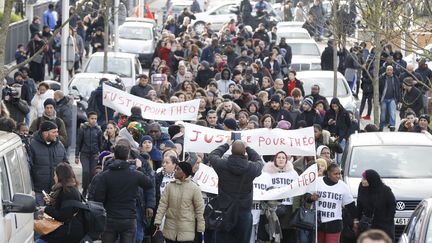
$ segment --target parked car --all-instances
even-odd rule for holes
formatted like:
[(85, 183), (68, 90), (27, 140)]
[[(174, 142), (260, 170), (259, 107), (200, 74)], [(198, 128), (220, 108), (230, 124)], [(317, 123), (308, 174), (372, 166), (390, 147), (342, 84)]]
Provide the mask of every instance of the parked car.
[[(343, 170), (343, 179), (347, 184), (353, 196), (357, 197), (358, 188), (364, 171), (368, 169), (374, 169), (379, 173), (384, 183), (392, 189), (396, 199), (396, 214), (394, 218), (396, 238), (400, 237), (414, 210), (423, 199), (431, 197), (432, 193), (432, 187), (427, 186), (432, 184), (432, 163), (429, 163), (430, 151), (432, 151), (432, 136), (427, 133), (395, 132), (378, 132), (374, 133), (360, 133), (351, 135), (344, 151), (341, 162)], [(410, 240), (409, 242), (418, 242)]]
[(0, 200), (2, 205), (0, 208), (0, 243), (28, 243), (33, 242), (34, 234), (33, 228), (34, 224), (34, 213), (36, 209), (35, 199), (32, 195), (32, 186), (30, 178), (28, 158), (26, 151), (21, 139), (17, 134), (0, 131)]
[[(142, 69), (141, 64), (136, 55), (135, 54), (116, 52), (108, 52), (108, 68), (107, 73), (112, 74), (118, 75), (122, 80), (127, 90), (129, 90), (136, 82), (138, 75), (142, 73)], [(90, 56), (83, 69), (83, 73), (103, 73), (103, 66), (104, 52), (96, 52)]]
[(279, 43), (281, 38), (290, 39), (307, 39), (305, 40), (311, 39), (311, 37), (309, 33), (306, 29), (302, 28), (290, 27), (280, 27), (282, 28), (278, 28), (276, 32), (277, 38), (276, 43)]
[(125, 90), (124, 85), (119, 76), (114, 74), (94, 73), (80, 73), (73, 76), (68, 85), (69, 93), (74, 95), (74, 97), (81, 97), (87, 100), (90, 98), (91, 92), (95, 90), (99, 85), (100, 79), (105, 78), (114, 83), (119, 83), (120, 89)]
[(227, 2), (216, 6), (208, 10), (209, 11), (194, 14), (197, 19), (192, 21), (194, 29), (197, 33), (202, 33), (205, 29), (206, 23), (211, 23), (212, 30), (217, 31), (221, 30), (224, 24), (232, 19), (234, 19), (237, 23), (237, 15), (233, 11), (234, 7), (238, 4), (235, 2)]
[[(303, 82), (303, 85), (306, 95), (310, 94), (311, 88), (315, 84), (319, 85), (320, 89), (320, 95), (325, 96), (329, 103), (333, 97), (334, 83), (334, 75), (333, 71), (303, 71), (297, 73), (297, 78)], [(359, 109), (356, 101), (351, 92), (348, 84), (345, 78), (342, 74), (338, 72), (337, 75), (337, 96), (345, 109), (351, 111), (358, 117)]]
[(50, 89), (55, 90), (53, 91), (61, 90), (61, 83), (59, 81), (53, 80), (44, 80), (43, 82), (48, 84), (50, 87)]
[(432, 198), (428, 198), (421, 201), (412, 214), (410, 219), (398, 243), (409, 243), (413, 242), (418, 243), (428, 243), (432, 242), (432, 222), (431, 218), (432, 212)]
[(119, 52), (131, 53), (136, 54), (142, 65), (146, 66), (150, 66), (154, 52), (157, 43), (158, 37), (156, 28), (154, 24), (150, 22), (144, 21), (139, 21), (138, 22), (139, 18), (133, 18), (137, 21), (127, 21), (119, 27)]
[(277, 26), (278, 30), (280, 28), (286, 28), (284, 27), (293, 28), (302, 28), (302, 27), (304, 23), (305, 22), (295, 21), (285, 21), (281, 22), (278, 22), (276, 26)]
[(318, 46), (314, 39), (287, 39), (286, 42), (292, 49), (292, 55), (291, 68), (297, 71), (314, 70), (321, 70), (321, 54)]
[(173, 1), (168, 1), (169, 5), (167, 6), (162, 7), (162, 9), (165, 13), (164, 18), (165, 21), (168, 15), (172, 15), (176, 20), (179, 15), (180, 15), (184, 8), (190, 8), (193, 2), (192, 0), (171, 0)]

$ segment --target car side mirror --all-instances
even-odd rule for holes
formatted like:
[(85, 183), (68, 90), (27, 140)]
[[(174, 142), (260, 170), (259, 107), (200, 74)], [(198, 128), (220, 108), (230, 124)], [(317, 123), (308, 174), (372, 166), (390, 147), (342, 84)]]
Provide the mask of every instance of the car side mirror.
[(3, 202), (3, 206), (6, 213), (14, 212), (17, 213), (34, 213), (36, 209), (36, 204), (35, 199), (31, 196), (26, 194), (16, 193), (13, 197), (12, 201)]

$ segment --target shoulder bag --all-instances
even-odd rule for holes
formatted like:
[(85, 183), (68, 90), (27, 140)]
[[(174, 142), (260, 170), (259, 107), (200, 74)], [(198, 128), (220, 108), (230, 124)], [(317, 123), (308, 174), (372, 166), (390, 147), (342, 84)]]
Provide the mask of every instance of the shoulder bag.
[(238, 192), (233, 200), (232, 199), (227, 208), (221, 208), (219, 201), (220, 199), (220, 195), (210, 201), (206, 206), (204, 214), (205, 217), (206, 229), (229, 232), (236, 226), (238, 220), (239, 200), (239, 193), (241, 190), (245, 179), (245, 175), (243, 175), (240, 184)]
[(316, 224), (316, 212), (312, 205), (310, 210), (304, 204), (301, 206), (293, 213), (292, 218), (289, 223), (289, 227), (291, 228), (298, 229), (311, 230), (315, 230)]
[(54, 231), (62, 225), (63, 225), (63, 222), (58, 221), (52, 218), (44, 217), (42, 219), (38, 219), (34, 221), (34, 231), (38, 234), (42, 236), (49, 234)]

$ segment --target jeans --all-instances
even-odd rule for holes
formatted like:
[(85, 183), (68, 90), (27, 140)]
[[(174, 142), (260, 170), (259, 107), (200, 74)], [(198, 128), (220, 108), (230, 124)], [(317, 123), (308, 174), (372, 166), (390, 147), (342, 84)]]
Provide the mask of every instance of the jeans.
[[(340, 153), (336, 153), (336, 158), (335, 158), (338, 165), (340, 165), (341, 160), (343, 155), (343, 153), (344, 152)], [(345, 149), (346, 145), (346, 141), (344, 138), (343, 140), (339, 142), (339, 144), (342, 149), (342, 151), (346, 150)]]
[(302, 242), (315, 243), (315, 230), (303, 230), (299, 229), (298, 231), (297, 229), (297, 238), (298, 242)]
[(105, 229), (105, 230), (102, 236), (102, 242), (105, 243), (115, 243), (119, 236), (119, 238), (121, 243), (135, 243), (135, 236), (137, 224), (136, 219), (119, 219), (107, 218)]
[(137, 224), (136, 237), (136, 241), (137, 243), (141, 243), (143, 241), (144, 237), (144, 229), (145, 225), (143, 224), (143, 220), (147, 216), (143, 215), (143, 211), (141, 206), (137, 206)]
[(396, 118), (396, 101), (393, 99), (384, 99), (381, 103), (380, 125), (379, 127), (381, 131), (385, 126), (386, 116), (388, 112), (389, 114), (390, 121), (389, 119), (390, 127), (391, 127), (395, 128)]
[(367, 115), (369, 116), (371, 115), (372, 107), (372, 102), (373, 94), (371, 93), (367, 93), (366, 95), (364, 92), (361, 100), (360, 111), (360, 116), (362, 116), (364, 108), (365, 108), (366, 100), (367, 102), (368, 107), (367, 111)]
[(215, 242), (228, 243), (245, 243), (250, 241), (251, 232), (252, 228), (252, 215), (250, 211), (240, 211), (238, 214), (238, 219), (237, 224), (234, 228), (234, 229), (229, 232), (221, 231), (216, 231), (215, 234)]
[(98, 155), (96, 154), (84, 153), (80, 153), (80, 160), (82, 167), (82, 180), (83, 196), (86, 197), (87, 195), (87, 190), (90, 183), (93, 177), (93, 172), (95, 167), (96, 167), (98, 160)]

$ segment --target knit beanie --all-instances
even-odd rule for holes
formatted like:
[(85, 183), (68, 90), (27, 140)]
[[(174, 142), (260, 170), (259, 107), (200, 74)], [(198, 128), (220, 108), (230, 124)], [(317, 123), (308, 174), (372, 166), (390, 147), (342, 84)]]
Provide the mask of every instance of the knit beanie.
[(237, 122), (233, 119), (232, 118), (228, 118), (224, 120), (224, 125), (228, 128), (232, 130), (237, 130), (238, 128)]
[(49, 121), (45, 121), (41, 123), (40, 127), (40, 131), (43, 132), (49, 131), (54, 129), (58, 129), (58, 127), (55, 122)]
[(190, 164), (187, 162), (181, 162), (177, 164), (178, 168), (179, 166), (181, 170), (185, 173), (186, 177), (189, 177), (192, 173), (192, 168), (191, 164)]
[(308, 97), (304, 99), (303, 102), (311, 107), (313, 107), (313, 104), (314, 102), (312, 97)]
[(50, 98), (48, 98), (48, 100), (47, 98), (43, 104), (45, 108), (47, 105), (51, 105), (55, 107), (56, 103), (54, 99)]

